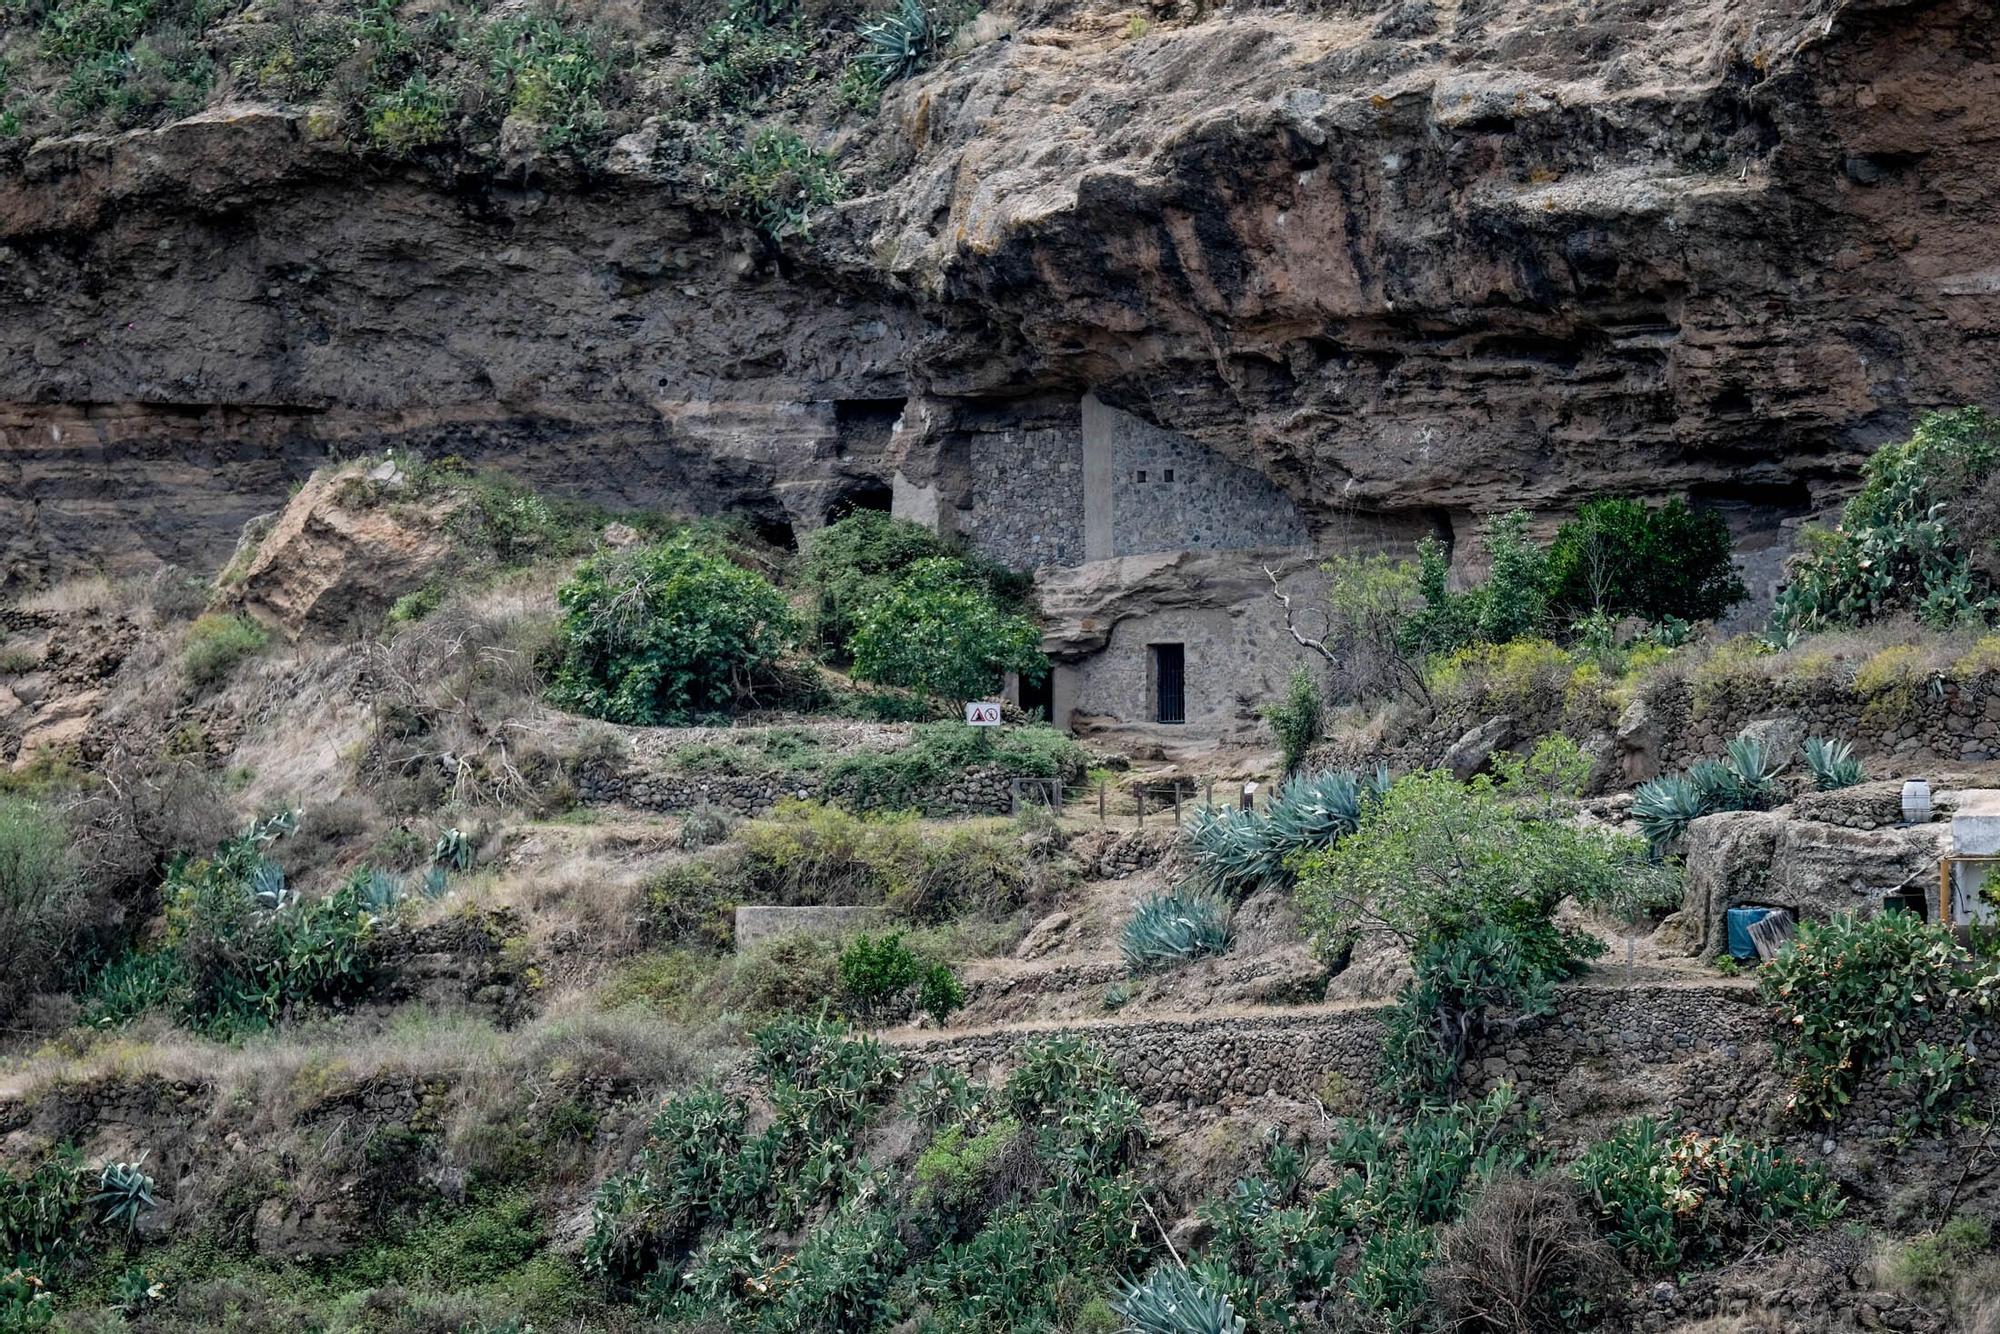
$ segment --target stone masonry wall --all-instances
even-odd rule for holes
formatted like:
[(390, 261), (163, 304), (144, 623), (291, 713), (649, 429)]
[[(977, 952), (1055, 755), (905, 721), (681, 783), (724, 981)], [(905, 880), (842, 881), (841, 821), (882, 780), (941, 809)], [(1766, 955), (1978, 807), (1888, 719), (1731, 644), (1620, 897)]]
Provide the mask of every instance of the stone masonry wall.
[[(578, 798), (588, 805), (614, 804), (671, 814), (687, 813), (706, 806), (741, 815), (761, 815), (785, 799), (840, 801), (840, 792), (829, 789), (820, 773), (781, 773), (758, 775), (685, 774), (640, 763), (586, 765), (575, 778)], [(923, 800), (918, 810), (930, 817), (1005, 816), (1012, 813), (1013, 782), (1019, 775), (1001, 768), (987, 767), (964, 770)]]
[[(1561, 988), (1554, 1014), (1468, 1059), (1468, 1091), (1481, 1094), (1504, 1080), (1568, 1125), (1601, 1127), (1634, 1115), (1672, 1116), (1691, 1128), (1780, 1136), (1798, 1147), (1821, 1147), (1829, 1134), (1851, 1139), (1861, 1129), (1873, 1134), (1892, 1124), (1904, 1098), (1872, 1075), (1839, 1126), (1829, 1130), (1804, 1126), (1785, 1115), (1790, 1089), (1772, 1044), (1772, 1019), (1752, 986), (1720, 983), (1685, 987), (1580, 985)], [(1304, 1101), (1317, 1098), (1336, 1115), (1387, 1111), (1390, 1101), (1379, 1086), (1386, 1005), (1185, 1021), (1110, 1021), (1059, 1028), (1017, 1029), (932, 1037), (905, 1044), (920, 1066), (946, 1066), (976, 1078), (994, 1078), (1013, 1068), (1024, 1045), (1065, 1032), (1103, 1048), (1129, 1086), (1148, 1105), (1241, 1107), (1264, 1095)]]
[[(1384, 760), (1400, 771), (1439, 765), (1460, 738), (1493, 716), (1514, 719), (1507, 746), (1527, 746), (1552, 732), (1564, 732), (1604, 758), (1601, 775), (1609, 787), (1631, 786), (1662, 773), (1680, 771), (1702, 758), (1721, 758), (1727, 743), (1753, 723), (1782, 719), (1797, 737), (1827, 736), (1850, 741), (1871, 771), (1921, 772), (1922, 767), (2000, 760), (2000, 673), (1919, 678), (1884, 691), (1863, 692), (1844, 679), (1794, 680), (1748, 676), (1707, 681), (1697, 678), (1658, 680), (1614, 717), (1614, 700), (1608, 694), (1547, 689), (1509, 700), (1442, 701), (1437, 717), (1363, 749), (1334, 743), (1313, 758), (1316, 767), (1351, 767)], [(1790, 758), (1796, 771), (1802, 762), (1795, 748)]]
[(969, 448), (973, 495), (972, 515), (965, 522), (965, 535), (975, 549), (1011, 567), (1024, 569), (1076, 565), (1084, 559), (1085, 506), (1082, 439), (1074, 427), (1002, 431), (974, 436)]
[(1112, 556), (1139, 555), (1165, 551), (1270, 549), (1309, 545), (1312, 537), (1291, 497), (1260, 472), (1226, 460), (1205, 444), (1103, 405), (1085, 404), (1084, 445), (1087, 455), (1109, 442), (1113, 503)]

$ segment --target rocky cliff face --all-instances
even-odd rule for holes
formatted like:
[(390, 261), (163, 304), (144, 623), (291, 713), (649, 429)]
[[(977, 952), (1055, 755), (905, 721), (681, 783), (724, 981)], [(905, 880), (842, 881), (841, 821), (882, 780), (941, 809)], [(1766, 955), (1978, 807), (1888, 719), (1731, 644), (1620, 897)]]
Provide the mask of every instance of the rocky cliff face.
[(614, 504), (747, 510), (773, 532), (811, 526), (844, 499), (879, 504), (892, 475), (963, 509), (969, 435), (1070, 412), (1084, 391), (1260, 469), (1292, 495), (1326, 544), (1434, 528), (1515, 504), (1557, 509), (1600, 492), (1694, 493), (1737, 510), (1746, 536), (1827, 505), (1863, 453), (1926, 407), (2000, 398), (2000, 18), (1984, 0), (1600, 0), (1342, 0), (1305, 11), (1258, 8), (1160, 18), (1141, 36), (1108, 7), (995, 5), (973, 49), (892, 90), (878, 114), (829, 132), (855, 189), (782, 252), (701, 206), (651, 123), (590, 176), (469, 175), (361, 162), (287, 107), (222, 106), (160, 130), (37, 144), (0, 183), (0, 558), (15, 582), (101, 558), (219, 563), (245, 517), (278, 507), (289, 484), (327, 455), (401, 444), (482, 459)]

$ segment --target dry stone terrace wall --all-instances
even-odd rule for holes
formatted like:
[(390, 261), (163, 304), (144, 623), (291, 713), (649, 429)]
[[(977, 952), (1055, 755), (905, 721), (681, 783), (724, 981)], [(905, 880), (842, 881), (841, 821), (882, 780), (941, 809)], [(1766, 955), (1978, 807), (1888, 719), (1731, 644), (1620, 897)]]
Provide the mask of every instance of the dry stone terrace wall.
[[(641, 764), (614, 765), (600, 764), (583, 767), (576, 780), (577, 795), (587, 804), (613, 804), (666, 813), (686, 813), (708, 806), (743, 815), (762, 815), (785, 799), (821, 799), (838, 802), (844, 794), (827, 784), (823, 775), (790, 773), (737, 776), (678, 773)], [(917, 809), (930, 818), (1011, 815), (1014, 782), (1020, 775), (1001, 768), (973, 768), (956, 775), (922, 799)]]
[[(1501, 1044), (1474, 1054), (1467, 1066), (1469, 1089), (1477, 1094), (1505, 1081), (1558, 1117), (1615, 1120), (1636, 1114), (1669, 1115), (1704, 1130), (1731, 1126), (1767, 1133), (1778, 1128), (1788, 1088), (1776, 1065), (1769, 1015), (1749, 986), (1719, 984), (1689, 987), (1579, 985), (1562, 989), (1555, 1014)], [(1332, 1113), (1386, 1112), (1391, 1104), (1379, 1086), (1386, 1005), (1183, 1021), (1156, 1020), (999, 1031), (913, 1040), (906, 1048), (917, 1064), (951, 1067), (973, 1077), (994, 1077), (1012, 1068), (1025, 1045), (1061, 1033), (1081, 1037), (1104, 1048), (1129, 1086), (1149, 1105), (1241, 1107), (1264, 1095), (1323, 1102)]]
[(1864, 693), (1841, 681), (1738, 679), (1707, 686), (1697, 682), (1678, 682), (1653, 694), (1646, 704), (1661, 719), (1662, 763), (1672, 769), (1716, 754), (1749, 723), (1764, 718), (1793, 717), (1805, 725), (1807, 735), (1837, 736), (1852, 741), (1863, 755), (1888, 756), (1901, 763), (1948, 761), (1977, 762), (2000, 758), (2000, 674), (1982, 673), (1958, 679), (1943, 677), (1919, 679), (1884, 692)]
[(1455, 743), (1494, 716), (1514, 719), (1506, 745), (1521, 746), (1558, 731), (1569, 735), (1603, 758), (1599, 773), (1611, 787), (1632, 785), (1722, 754), (1728, 742), (1753, 723), (1776, 719), (1796, 724), (1797, 737), (1826, 736), (1849, 740), (1874, 770), (1886, 763), (1904, 773), (1915, 766), (2000, 760), (2000, 672), (1961, 677), (1922, 676), (1885, 691), (1863, 692), (1844, 679), (1771, 679), (1750, 674), (1731, 678), (1656, 681), (1614, 716), (1609, 695), (1602, 709), (1585, 708), (1560, 692), (1470, 710), (1448, 700), (1435, 718), (1364, 752), (1337, 744), (1313, 757), (1317, 767), (1357, 767), (1384, 760), (1400, 771), (1441, 765)]

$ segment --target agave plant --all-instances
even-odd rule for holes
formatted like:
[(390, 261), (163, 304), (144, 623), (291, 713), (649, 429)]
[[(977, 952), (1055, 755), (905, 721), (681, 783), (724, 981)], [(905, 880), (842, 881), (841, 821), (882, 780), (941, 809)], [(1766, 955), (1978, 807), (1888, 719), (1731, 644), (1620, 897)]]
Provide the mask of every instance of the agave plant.
[(1371, 774), (1363, 782), (1363, 797), (1370, 801), (1379, 801), (1385, 798), (1394, 784), (1394, 777), (1388, 765), (1379, 763)]
[(923, 0), (903, 0), (898, 6), (880, 18), (861, 26), (862, 49), (855, 59), (877, 88), (922, 71), (942, 49), (949, 34)]
[(105, 1207), (100, 1222), (106, 1226), (121, 1224), (129, 1230), (135, 1230), (141, 1215), (157, 1206), (157, 1201), (152, 1193), (154, 1180), (142, 1171), (143, 1155), (139, 1161), (109, 1163), (100, 1172), (99, 1190), (91, 1199), (91, 1204)]
[(360, 906), (367, 911), (379, 915), (387, 914), (395, 908), (402, 895), (401, 888), (391, 876), (377, 869), (365, 868), (356, 872), (352, 881)]
[(1228, 1297), (1176, 1263), (1158, 1267), (1141, 1280), (1131, 1284), (1113, 1305), (1137, 1334), (1243, 1334), (1248, 1322), (1236, 1314)]
[(1855, 758), (1852, 745), (1844, 740), (1815, 737), (1805, 741), (1803, 747), (1805, 762), (1814, 776), (1818, 790), (1829, 791), (1850, 787), (1863, 781), (1866, 776), (1861, 763)]
[(1390, 780), (1385, 768), (1367, 782), (1348, 772), (1301, 776), (1286, 782), (1263, 812), (1200, 808), (1186, 830), (1202, 880), (1211, 889), (1240, 898), (1287, 877), (1287, 860), (1295, 853), (1326, 848), (1358, 827), (1365, 805), (1379, 798)]
[(1693, 820), (1708, 812), (1701, 792), (1694, 781), (1684, 776), (1666, 776), (1639, 786), (1634, 795), (1632, 814), (1656, 855), (1679, 839)]
[(274, 911), (284, 906), (288, 898), (286, 878), (282, 868), (269, 860), (260, 860), (249, 870), (248, 887), (257, 906), (262, 909)]
[(1266, 839), (1281, 846), (1283, 856), (1299, 850), (1324, 848), (1359, 827), (1363, 801), (1359, 780), (1353, 773), (1339, 772), (1295, 778), (1285, 784), (1266, 812)]
[(427, 899), (435, 900), (444, 897), (449, 888), (449, 876), (444, 865), (433, 865), (424, 871), (418, 883), (420, 891)]
[(470, 870), (473, 862), (473, 850), (467, 836), (460, 830), (454, 827), (443, 830), (436, 841), (432, 855), (432, 863), (452, 871), (463, 872)]
[(1726, 765), (1738, 788), (1741, 809), (1760, 809), (1770, 804), (1776, 795), (1775, 780), (1787, 765), (1759, 739), (1744, 733), (1728, 743)]
[(1691, 766), (1686, 775), (1699, 797), (1703, 814), (1721, 811), (1745, 809), (1743, 793), (1735, 773), (1723, 762), (1705, 758)]
[(1156, 971), (1178, 963), (1226, 951), (1231, 937), (1231, 906), (1220, 897), (1196, 890), (1177, 889), (1142, 900), (1123, 930), (1122, 951), (1127, 970), (1134, 973)]
[(1268, 839), (1264, 814), (1253, 811), (1206, 807), (1198, 808), (1186, 829), (1200, 878), (1209, 889), (1239, 897), (1247, 895), (1283, 871), (1283, 860)]

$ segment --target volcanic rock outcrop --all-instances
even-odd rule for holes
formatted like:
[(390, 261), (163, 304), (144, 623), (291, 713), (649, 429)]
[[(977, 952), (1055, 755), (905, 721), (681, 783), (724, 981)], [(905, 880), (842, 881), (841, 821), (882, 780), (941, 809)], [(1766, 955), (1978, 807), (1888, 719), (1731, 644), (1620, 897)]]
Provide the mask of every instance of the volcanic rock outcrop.
[(851, 194), (781, 250), (703, 204), (653, 124), (626, 138), (594, 174), (483, 174), (359, 161), (295, 107), (225, 105), (159, 130), (38, 143), (0, 167), (0, 577), (32, 583), (101, 557), (218, 565), (240, 528), (325, 457), (397, 446), (455, 453), (614, 505), (743, 510), (775, 535), (812, 527), (843, 503), (883, 504), (894, 477), (942, 509), (968, 507), (970, 438), (1072, 414), (1083, 394), (1198, 439), (1282, 485), (1328, 545), (1440, 530), (1515, 504), (1557, 510), (1595, 494), (1692, 492), (1731, 510), (1747, 546), (1777, 544), (1782, 524), (1837, 499), (1866, 448), (1906, 430), (1920, 408), (2000, 398), (2000, 17), (1985, 0), (1371, 0), (1161, 16), (1140, 36), (1125, 9), (1002, 4), (973, 48), (892, 89), (878, 113), (827, 128)]

